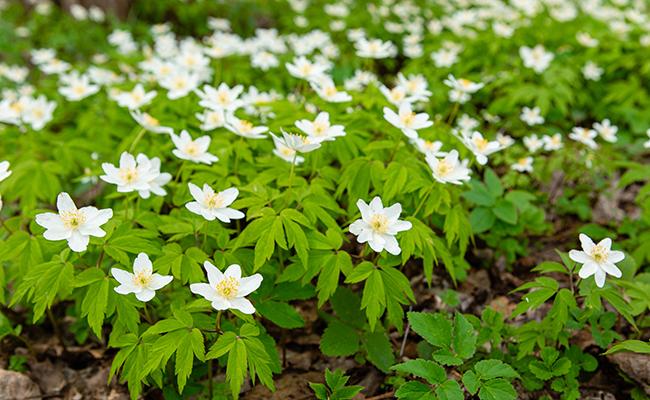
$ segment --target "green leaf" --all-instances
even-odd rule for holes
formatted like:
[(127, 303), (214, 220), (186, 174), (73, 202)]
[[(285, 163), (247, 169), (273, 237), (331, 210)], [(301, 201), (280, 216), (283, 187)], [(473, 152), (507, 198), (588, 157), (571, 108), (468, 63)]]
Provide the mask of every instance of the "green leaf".
[(447, 380), (447, 381), (438, 386), (435, 390), (436, 395), (438, 396), (439, 400), (463, 400), (464, 398), (463, 392), (459, 385), (457, 381), (453, 380)]
[(453, 345), (457, 356), (463, 359), (466, 359), (472, 357), (476, 349), (476, 344), (477, 336), (472, 325), (467, 320), (461, 313), (456, 313), (454, 318), (453, 339)]
[(368, 355), (368, 360), (383, 372), (387, 373), (395, 362), (392, 345), (383, 329), (378, 329), (373, 332), (365, 332), (363, 339)]
[(256, 305), (256, 308), (263, 316), (282, 328), (290, 329), (299, 328), (304, 326), (304, 320), (295, 309), (295, 308), (286, 303), (269, 300), (260, 303)]
[(414, 312), (409, 312), (407, 316), (412, 329), (415, 332), (428, 342), (434, 346), (447, 348), (451, 346), (452, 332), (452, 326), (449, 320), (441, 314)]
[(486, 207), (476, 207), (470, 214), (469, 219), (472, 229), (473, 233), (481, 233), (486, 231), (493, 227), (496, 220), (496, 218), (492, 210)]
[(514, 204), (507, 200), (501, 198), (496, 204), (492, 210), (496, 217), (501, 220), (507, 223), (512, 225), (516, 225), (517, 221), (517, 212)]
[(410, 374), (425, 379), (431, 384), (439, 384), (445, 381), (447, 377), (445, 369), (433, 361), (421, 359), (416, 359), (414, 360), (410, 360), (400, 364), (395, 365), (390, 369), (400, 372)]
[(383, 313), (386, 305), (386, 298), (384, 284), (380, 271), (375, 269), (371, 273), (365, 283), (362, 298), (361, 307), (366, 310), (366, 315), (370, 326), (370, 330), (374, 330), (375, 325)]
[(355, 354), (359, 349), (359, 335), (353, 328), (343, 323), (336, 321), (332, 321), (325, 330), (320, 341), (320, 348), (323, 354), (330, 356), (349, 356)]
[(465, 387), (470, 394), (475, 395), (478, 391), (481, 383), (478, 377), (474, 371), (470, 370), (465, 373), (462, 378), (462, 381)]
[(232, 395), (235, 400), (239, 399), (239, 394), (245, 378), (247, 370), (247, 352), (246, 347), (242, 340), (236, 338), (228, 354), (228, 359), (226, 369), (226, 378), (229, 383)]
[(432, 391), (431, 387), (421, 382), (416, 381), (412, 381), (404, 384), (394, 393), (396, 397), (401, 400), (437, 400)]
[(82, 316), (87, 316), (88, 322), (94, 333), (100, 338), (103, 336), (101, 330), (108, 302), (108, 297), (109, 283), (108, 279), (103, 279), (89, 286), (81, 306)]
[(517, 398), (517, 394), (511, 383), (506, 380), (501, 378), (497, 378), (484, 382), (481, 386), (479, 393), (479, 399), (484, 400), (514, 400)]
[(483, 360), (475, 364), (474, 369), (478, 375), (481, 379), (486, 380), (497, 378), (516, 378), (519, 376), (515, 371), (510, 365), (506, 364), (499, 360), (493, 359)]
[(492, 169), (489, 168), (485, 170), (484, 179), (488, 190), (492, 197), (497, 198), (503, 196), (503, 188), (500, 181), (498, 176), (496, 174)]
[(625, 340), (625, 341), (618, 343), (614, 345), (608, 350), (603, 354), (611, 354), (622, 351), (628, 351), (637, 353), (650, 354), (650, 343), (637, 340)]

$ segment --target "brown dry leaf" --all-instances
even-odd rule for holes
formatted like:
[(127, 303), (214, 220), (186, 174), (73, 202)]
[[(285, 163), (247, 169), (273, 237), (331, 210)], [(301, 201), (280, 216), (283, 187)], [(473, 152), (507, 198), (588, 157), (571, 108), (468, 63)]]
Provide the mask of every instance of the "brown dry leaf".
[(642, 386), (646, 394), (650, 395), (650, 354), (644, 354), (628, 352), (621, 352), (606, 356), (609, 360), (618, 366), (623, 372)]

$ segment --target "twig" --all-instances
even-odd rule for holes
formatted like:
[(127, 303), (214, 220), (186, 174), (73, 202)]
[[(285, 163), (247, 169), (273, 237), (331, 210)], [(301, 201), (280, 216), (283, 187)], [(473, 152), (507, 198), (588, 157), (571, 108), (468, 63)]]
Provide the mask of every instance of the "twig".
[[(410, 321), (407, 321), (407, 323), (403, 337), (402, 344), (401, 344), (399, 356), (402, 357), (404, 352), (406, 343), (410, 330)], [(409, 306), (409, 312), (413, 311), (412, 310), (412, 306)]]
[(390, 392), (383, 393), (383, 394), (371, 397), (368, 397), (364, 400), (376, 400), (387, 399), (393, 397), (395, 393), (394, 391), (390, 391)]

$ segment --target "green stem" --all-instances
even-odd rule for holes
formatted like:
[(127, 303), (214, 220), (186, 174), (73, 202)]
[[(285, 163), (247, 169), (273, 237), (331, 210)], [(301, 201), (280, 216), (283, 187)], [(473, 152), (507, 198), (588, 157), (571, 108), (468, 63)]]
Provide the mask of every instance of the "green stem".
[(144, 135), (146, 131), (146, 129), (145, 128), (141, 128), (136, 137), (132, 143), (129, 149), (129, 153), (132, 153), (137, 144), (142, 138)]
[(426, 194), (423, 198), (418, 206), (415, 211), (413, 215), (414, 219), (415, 218), (420, 210), (426, 202), (431, 192), (429, 189)]
[(447, 125), (451, 126), (451, 123), (454, 119), (456, 115), (459, 110), (460, 104), (455, 102), (454, 107), (447, 120)]
[(215, 327), (217, 332), (220, 333), (222, 333), (221, 328), (221, 319), (223, 311), (221, 310), (219, 310), (216, 319), (216, 323)]
[(182, 172), (187, 162), (183, 161), (180, 167), (174, 180), (174, 182), (178, 182)]
[(293, 179), (295, 167), (295, 165), (297, 157), (297, 152), (295, 152), (291, 163), (289, 178), (288, 187), (288, 191), (291, 191), (292, 189)]

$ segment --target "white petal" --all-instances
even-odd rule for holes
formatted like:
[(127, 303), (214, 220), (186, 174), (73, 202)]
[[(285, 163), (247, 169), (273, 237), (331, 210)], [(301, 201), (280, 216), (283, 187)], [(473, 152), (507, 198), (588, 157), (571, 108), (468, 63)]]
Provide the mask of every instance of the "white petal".
[(221, 198), (223, 199), (224, 205), (225, 206), (229, 206), (237, 197), (239, 193), (238, 189), (233, 187), (220, 192)]
[(588, 236), (584, 234), (580, 234), (579, 237), (580, 242), (583, 249), (587, 254), (590, 254), (592, 249), (595, 245), (593, 241)]
[(206, 283), (196, 283), (190, 285), (190, 291), (195, 294), (197, 294), (205, 298), (210, 301), (214, 301), (217, 296), (216, 290), (210, 285)]
[(118, 286), (113, 289), (119, 294), (126, 295), (131, 293), (135, 293), (136, 289), (133, 285), (122, 284)]
[(111, 271), (111, 275), (122, 285), (131, 285), (133, 281), (134, 275), (124, 270), (116, 268), (112, 268)]
[(208, 280), (211, 286), (216, 287), (217, 284), (224, 278), (224, 274), (210, 262), (206, 260), (204, 263), (204, 270), (205, 268), (207, 274)]
[(609, 252), (608, 257), (608, 261), (612, 263), (616, 263), (621, 261), (625, 258), (625, 254), (621, 251), (619, 251), (613, 250)]
[(76, 252), (82, 252), (86, 250), (89, 242), (89, 236), (82, 235), (80, 232), (74, 231), (71, 236), (67, 239), (70, 249)]
[(583, 263), (591, 262), (592, 258), (585, 253), (584, 251), (572, 250), (569, 253), (569, 255), (570, 259), (578, 263), (585, 264)]
[(66, 211), (74, 211), (78, 209), (67, 192), (61, 192), (57, 197), (57, 208), (59, 212)]
[(152, 272), (152, 263), (149, 258), (147, 254), (140, 252), (134, 261), (133, 268), (134, 274), (145, 273), (149, 276)]
[(155, 292), (154, 290), (146, 289), (146, 288), (141, 291), (142, 292), (136, 293), (136, 298), (141, 301), (146, 302), (150, 301), (155, 296)]
[(583, 279), (585, 279), (596, 273), (596, 271), (600, 269), (596, 263), (591, 261), (589, 261), (584, 264), (579, 271), (579, 277)]
[(233, 264), (228, 267), (224, 273), (225, 278), (226, 277), (232, 277), (239, 281), (241, 278), (241, 267), (237, 264)]
[(252, 314), (256, 311), (254, 307), (250, 301), (244, 298), (235, 298), (231, 300), (230, 299), (231, 307), (232, 308), (238, 310), (245, 314)]
[(601, 264), (602, 269), (608, 274), (613, 276), (617, 278), (619, 278), (623, 275), (621, 271), (618, 267), (611, 263), (607, 262)]
[(395, 237), (393, 236), (387, 235), (383, 235), (385, 241), (385, 245), (384, 246), (387, 252), (393, 255), (398, 255), (401, 253), (401, 249)]
[(598, 269), (595, 273), (595, 279), (596, 285), (600, 288), (602, 288), (604, 285), (606, 278), (606, 273), (602, 269)]
[(149, 288), (153, 290), (158, 290), (170, 283), (173, 279), (173, 276), (164, 276), (156, 273), (152, 275), (152, 279), (149, 285)]
[(262, 282), (263, 278), (261, 274), (258, 273), (248, 277), (241, 278), (240, 282), (240, 286), (237, 295), (239, 297), (245, 296), (258, 289)]

